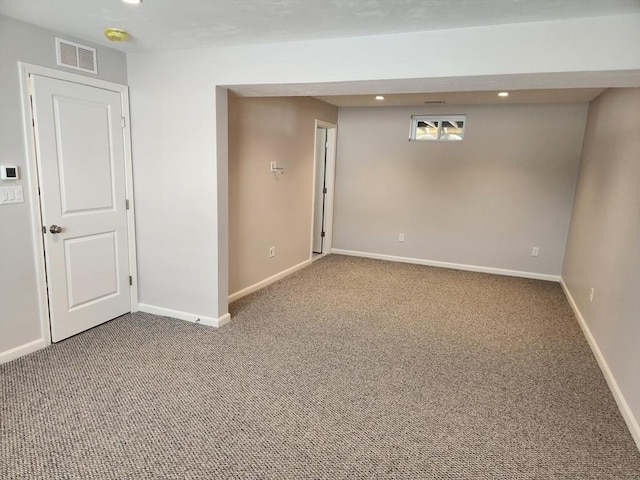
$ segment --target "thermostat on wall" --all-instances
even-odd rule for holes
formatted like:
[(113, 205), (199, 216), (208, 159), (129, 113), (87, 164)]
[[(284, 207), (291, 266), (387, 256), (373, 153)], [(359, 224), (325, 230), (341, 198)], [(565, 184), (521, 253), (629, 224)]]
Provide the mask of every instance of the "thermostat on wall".
[(15, 180), (19, 179), (18, 168), (17, 166), (7, 166), (3, 165), (1, 166), (0, 167), (0, 178), (3, 180)]

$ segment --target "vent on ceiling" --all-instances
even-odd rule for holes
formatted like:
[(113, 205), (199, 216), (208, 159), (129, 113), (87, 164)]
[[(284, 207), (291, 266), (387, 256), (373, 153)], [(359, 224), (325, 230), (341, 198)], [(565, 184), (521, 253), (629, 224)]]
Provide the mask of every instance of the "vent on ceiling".
[(423, 103), (428, 105), (437, 104), (445, 104), (445, 101), (443, 100), (427, 100), (429, 101), (424, 101)]
[(92, 73), (97, 74), (96, 49), (78, 44), (69, 41), (55, 38), (56, 46), (57, 65)]

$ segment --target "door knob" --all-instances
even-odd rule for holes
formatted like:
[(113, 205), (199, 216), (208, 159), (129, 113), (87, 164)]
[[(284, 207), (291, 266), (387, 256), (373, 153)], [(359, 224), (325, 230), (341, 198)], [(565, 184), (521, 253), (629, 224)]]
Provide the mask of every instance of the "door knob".
[(49, 229), (50, 233), (54, 234), (58, 234), (62, 232), (62, 227), (55, 225), (51, 225)]

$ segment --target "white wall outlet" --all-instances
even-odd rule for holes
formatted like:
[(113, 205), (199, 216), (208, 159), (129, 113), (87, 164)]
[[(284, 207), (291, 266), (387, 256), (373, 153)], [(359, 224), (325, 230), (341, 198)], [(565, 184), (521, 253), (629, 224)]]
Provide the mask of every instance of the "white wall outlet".
[(269, 248), (269, 258), (271, 258), (275, 257), (276, 253), (275, 250), (275, 246), (273, 246)]
[(403, 233), (400, 233), (398, 239), (399, 242), (404, 242), (405, 237)]
[(534, 257), (538, 257), (539, 255), (539, 248), (537, 247), (533, 247), (531, 253), (532, 256)]
[(589, 296), (590, 302), (593, 302), (595, 291), (596, 290), (592, 287), (591, 286)]

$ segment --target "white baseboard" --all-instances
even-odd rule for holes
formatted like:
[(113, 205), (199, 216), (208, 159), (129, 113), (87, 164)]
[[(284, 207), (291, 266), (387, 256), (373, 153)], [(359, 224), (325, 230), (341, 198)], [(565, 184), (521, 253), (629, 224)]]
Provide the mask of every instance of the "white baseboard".
[(232, 319), (229, 313), (228, 313), (218, 318), (209, 317), (181, 311), (166, 308), (142, 303), (138, 304), (139, 311), (152, 314), (174, 318), (200, 324), (217, 328), (221, 327), (226, 324)]
[(331, 252), (337, 254), (360, 257), (390, 261), (423, 265), (437, 267), (493, 274), (526, 278), (558, 282), (560, 281), (560, 275), (555, 275), (543, 274), (531, 272), (511, 270), (489, 267), (461, 264), (414, 258), (364, 252), (338, 249), (332, 249)]
[(308, 259), (279, 273), (265, 279), (230, 295), (227, 301), (230, 303), (265, 287), (311, 264), (313, 260), (312, 259)]
[(615, 378), (608, 366), (607, 362), (587, 324), (569, 290), (563, 279), (560, 282), (566, 297), (573, 310), (575, 315), (606, 380), (610, 390), (624, 419), (631, 434), (639, 450), (640, 450), (640, 426), (629, 406), (615, 379)]
[(2, 364), (18, 358), (41, 349), (47, 346), (47, 344), (43, 338), (39, 339), (0, 353), (0, 364)]

